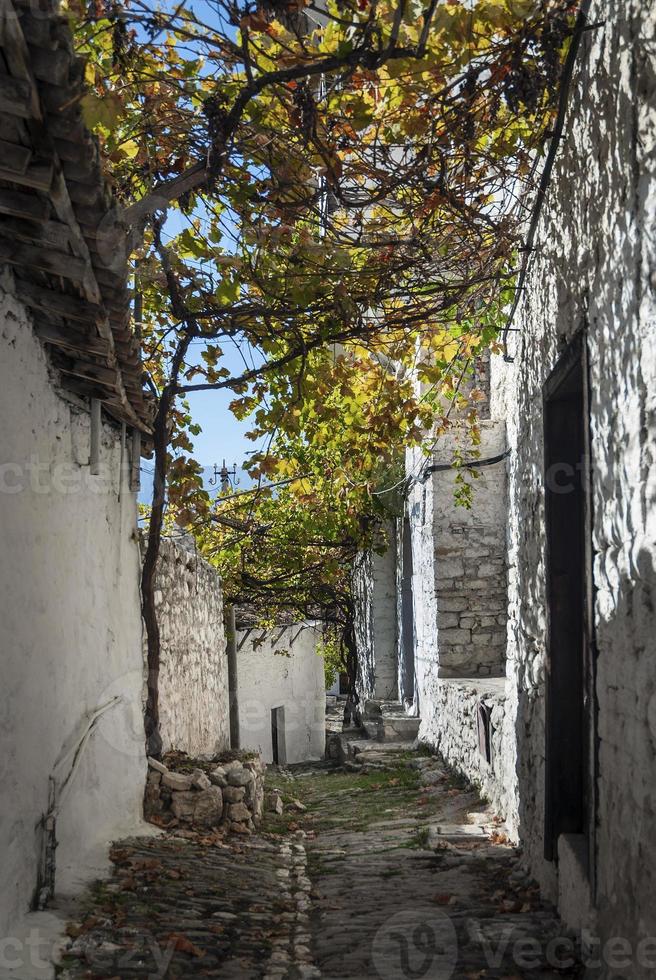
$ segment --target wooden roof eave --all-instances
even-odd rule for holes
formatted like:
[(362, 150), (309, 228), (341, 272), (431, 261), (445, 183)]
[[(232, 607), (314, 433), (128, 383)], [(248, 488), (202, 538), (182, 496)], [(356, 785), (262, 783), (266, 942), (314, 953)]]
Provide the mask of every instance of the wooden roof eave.
[[(0, 180), (12, 186), (0, 189), (0, 222), (8, 222), (0, 231), (0, 260), (33, 276), (33, 281), (22, 281), (23, 296), (30, 308), (67, 317), (87, 326), (87, 335), (77, 330), (67, 339), (65, 323), (60, 329), (45, 323), (40, 330), (43, 342), (76, 354), (75, 370), (59, 367), (72, 378), (79, 376), (105, 391), (108, 410), (148, 436), (152, 414), (141, 384), (141, 362), (129, 331), (129, 293), (126, 289), (127, 268), (117, 274), (95, 269), (101, 258), (90, 251), (76, 214), (76, 205), (94, 213), (97, 226), (107, 214), (107, 195), (99, 173), (96, 147), (75, 116), (71, 128), (82, 138), (86, 152), (76, 156), (74, 171), (68, 179), (49, 126), (53, 109), (67, 105), (67, 80), (74, 75), (73, 89), (79, 89), (79, 67), (70, 48), (59, 49), (52, 36), (66, 28), (54, 11), (36, 20), (28, 11), (22, 12), (23, 23), (35, 32), (27, 41), (12, 0), (0, 0), (0, 111), (13, 119), (16, 131), (25, 133), (1, 155)], [(71, 132), (60, 115), (59, 135)], [(85, 361), (84, 355), (98, 356), (103, 364)], [(79, 290), (80, 298), (70, 295), (71, 288)], [(43, 112), (43, 93), (49, 113)], [(31, 228), (38, 229), (31, 240)]]

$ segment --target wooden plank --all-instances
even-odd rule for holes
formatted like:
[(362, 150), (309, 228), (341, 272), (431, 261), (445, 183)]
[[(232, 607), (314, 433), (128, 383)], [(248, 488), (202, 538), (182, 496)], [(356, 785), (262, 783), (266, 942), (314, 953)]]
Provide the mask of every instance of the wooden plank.
[(50, 345), (80, 354), (93, 354), (104, 357), (108, 352), (107, 346), (102, 340), (72, 330), (59, 327), (54, 324), (36, 320), (34, 326), (35, 332), (41, 341)]
[(54, 50), (57, 44), (57, 39), (53, 36), (52, 27), (52, 18), (46, 17), (39, 11), (40, 16), (35, 16), (31, 12), (21, 10), (19, 16), (20, 23), (23, 34), (31, 46), (38, 46), (45, 49)]
[(58, 250), (67, 251), (69, 244), (69, 228), (62, 223), (54, 221), (32, 222), (10, 217), (4, 217), (0, 223), (0, 237), (24, 240), (29, 242), (46, 244), (52, 246)]
[(54, 175), (54, 168), (52, 164), (39, 163), (35, 163), (27, 167), (26, 171), (20, 173), (8, 168), (4, 165), (7, 161), (2, 157), (2, 165), (0, 167), (0, 179), (38, 190), (47, 193), (51, 187)]
[(19, 266), (27, 266), (72, 280), (77, 281), (83, 278), (86, 270), (84, 261), (76, 257), (45, 246), (41, 247), (18, 242), (10, 243), (0, 238), (0, 261)]
[(23, 146), (19, 144), (0, 139), (0, 159), (3, 169), (20, 174), (24, 174), (32, 157), (32, 150), (28, 147)]
[(27, 119), (34, 118), (31, 102), (31, 86), (26, 80), (14, 78), (0, 72), (0, 110), (14, 116)]
[(20, 297), (29, 307), (55, 313), (68, 319), (85, 323), (94, 322), (102, 313), (101, 308), (84, 300), (56, 291), (43, 288), (34, 284), (22, 282)]
[(90, 174), (88, 178), (89, 183), (78, 182), (67, 177), (67, 184), (71, 200), (76, 204), (91, 206), (100, 201), (100, 179)]
[(130, 478), (129, 487), (132, 492), (139, 492), (141, 485), (140, 470), (141, 448), (141, 433), (138, 429), (134, 429), (132, 435), (132, 447), (130, 465)]
[(90, 456), (89, 463), (91, 476), (100, 474), (100, 461), (102, 437), (102, 428), (101, 401), (96, 398), (92, 398), (90, 408)]
[(116, 371), (95, 363), (78, 359), (70, 365), (61, 368), (62, 372), (78, 377), (99, 383), (103, 386), (116, 390), (118, 381)]
[[(78, 184), (89, 184), (93, 183), (96, 188), (98, 188), (102, 179), (99, 158), (94, 152), (92, 147), (87, 147), (83, 155), (76, 161), (72, 161), (68, 159), (63, 159), (63, 167), (67, 182), (75, 182)], [(65, 141), (57, 141), (62, 144)]]
[[(42, 114), (38, 91), (30, 65), (29, 53), (21, 25), (13, 6), (10, 0), (0, 0), (0, 29), (4, 56), (10, 75), (25, 95), (25, 113), (24, 118), (42, 120)], [(15, 116), (21, 114), (14, 111)]]
[(49, 50), (42, 47), (28, 44), (30, 59), (30, 64), (35, 78), (60, 86), (65, 85), (68, 80), (71, 59), (67, 51), (63, 49)]
[(20, 218), (43, 222), (48, 216), (51, 210), (47, 201), (23, 192), (4, 189), (0, 189), (0, 214), (5, 214)]
[(95, 154), (92, 142), (87, 134), (80, 142), (74, 142), (68, 139), (54, 138), (54, 145), (59, 157), (65, 164), (69, 162), (80, 167), (85, 166), (90, 156), (95, 159)]

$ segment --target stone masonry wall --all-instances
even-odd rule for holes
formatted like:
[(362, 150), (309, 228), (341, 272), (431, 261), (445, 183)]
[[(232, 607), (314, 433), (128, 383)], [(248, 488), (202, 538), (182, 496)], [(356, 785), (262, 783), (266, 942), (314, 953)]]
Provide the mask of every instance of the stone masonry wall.
[[(507, 502), (505, 462), (480, 469), (480, 477), (474, 481), (473, 508), (468, 510), (455, 504), (455, 474), (451, 471), (440, 471), (415, 482), (409, 492), (407, 507), (412, 545), (412, 581), (414, 624), (416, 693), (415, 711), (421, 718), (420, 738), (433, 745), (447, 729), (439, 719), (436, 706), (443, 703), (444, 692), (439, 679), (453, 677), (470, 678), (499, 676), (504, 674), (507, 611), (506, 564)], [(481, 457), (496, 456), (506, 449), (505, 422), (486, 420), (481, 423)], [(433, 461), (439, 463), (450, 463), (459, 442), (456, 434), (441, 440)], [(426, 465), (425, 459), (415, 450), (407, 453), (406, 472), (417, 477)]]
[(144, 812), (148, 820), (167, 829), (180, 825), (202, 830), (220, 827), (223, 831), (246, 835), (252, 832), (262, 816), (264, 803), (264, 777), (266, 765), (256, 753), (232, 751), (207, 762), (198, 761), (176, 751), (164, 756), (164, 763), (149, 758), (149, 769), (144, 802)]
[(161, 731), (164, 752), (174, 748), (195, 757), (212, 757), (228, 748), (230, 738), (228, 673), (221, 584), (219, 574), (198, 555), (190, 537), (162, 539), (157, 576), (156, 604), (161, 637), (160, 698)]
[[(456, 476), (454, 471), (439, 471), (432, 475), (430, 491), (433, 495), (433, 522), (435, 542), (435, 568), (439, 662), (439, 676), (444, 677), (497, 676), (505, 673), (507, 602), (506, 567), (507, 490), (505, 462), (477, 469), (478, 476), (473, 482), (473, 505), (469, 510), (455, 503)], [(505, 421), (482, 421), (481, 428), (480, 458), (495, 457), (506, 450)], [(461, 441), (456, 429), (456, 435), (448, 434), (439, 440), (433, 458), (435, 463), (449, 463)]]
[(394, 526), (389, 526), (386, 536), (388, 547), (383, 556), (372, 552), (363, 553), (359, 556), (354, 573), (356, 604), (356, 637), (359, 664), (358, 693), (363, 701), (369, 699), (396, 700), (398, 692), (396, 571), (396, 530)]
[[(617, 936), (629, 944), (633, 956), (619, 973), (602, 966), (602, 976), (625, 976), (637, 980), (653, 976), (653, 969), (635, 957), (641, 940), (656, 935), (656, 836), (653, 831), (656, 804), (656, 487), (656, 269), (654, 233), (656, 226), (656, 85), (653, 56), (656, 30), (655, 3), (626, 0), (591, 4), (589, 22), (602, 25), (585, 34), (569, 100), (569, 113), (536, 238), (537, 249), (519, 310), (513, 366), (495, 359), (492, 389), (497, 414), (505, 403), (512, 454), (510, 465), (510, 610), (508, 675), (512, 684), (506, 708), (516, 714), (514, 747), (520, 800), (516, 818), (530, 868), (570, 921), (592, 922), (603, 940)], [(590, 369), (595, 620), (597, 649), (598, 761), (596, 832), (596, 892), (588, 894), (589, 908), (575, 908), (567, 861), (558, 867), (543, 860), (544, 800), (546, 615), (545, 610), (542, 386), (563, 345), (583, 324), (587, 324)]]
[[(514, 757), (508, 750), (509, 745), (505, 730), (505, 680), (500, 678), (466, 680), (442, 679), (435, 685), (433, 697), (423, 710), (420, 740), (443, 757), (449, 765), (479, 789), (483, 797), (491, 803), (496, 813), (504, 817), (508, 808), (507, 788), (509, 771)], [(486, 760), (479, 747), (477, 713), (481, 702), (490, 709), (490, 761)]]

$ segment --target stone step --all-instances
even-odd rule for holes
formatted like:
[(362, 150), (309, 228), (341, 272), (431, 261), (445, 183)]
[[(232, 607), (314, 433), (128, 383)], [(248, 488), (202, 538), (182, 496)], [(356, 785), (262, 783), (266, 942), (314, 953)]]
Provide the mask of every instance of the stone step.
[(395, 715), (387, 714), (376, 717), (365, 717), (363, 721), (363, 727), (368, 737), (379, 742), (413, 742), (417, 737), (421, 719), (400, 713)]

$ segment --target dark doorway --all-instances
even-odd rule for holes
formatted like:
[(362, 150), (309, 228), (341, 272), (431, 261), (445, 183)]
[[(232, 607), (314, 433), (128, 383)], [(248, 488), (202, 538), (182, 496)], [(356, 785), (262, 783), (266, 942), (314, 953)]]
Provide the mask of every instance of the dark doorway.
[(273, 763), (277, 765), (285, 763), (286, 759), (285, 754), (284, 721), (284, 707), (271, 708), (272, 757)]
[(414, 614), (413, 603), (413, 565), (411, 531), (409, 518), (405, 517), (402, 522), (401, 533), (401, 557), (402, 561), (401, 580), (401, 645), (399, 671), (399, 690), (401, 701), (407, 706), (414, 704), (415, 686)]
[(594, 781), (593, 774), (593, 659), (591, 545), (591, 512), (589, 466), (589, 421), (586, 343), (581, 333), (566, 350), (544, 387), (546, 559), (548, 627), (546, 714), (546, 781), (545, 858), (557, 861), (559, 835), (564, 834), (590, 835), (592, 831)]

